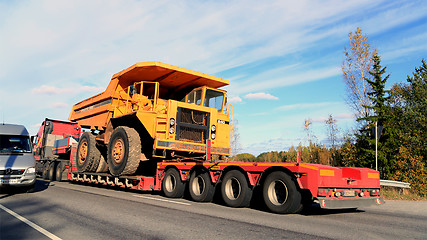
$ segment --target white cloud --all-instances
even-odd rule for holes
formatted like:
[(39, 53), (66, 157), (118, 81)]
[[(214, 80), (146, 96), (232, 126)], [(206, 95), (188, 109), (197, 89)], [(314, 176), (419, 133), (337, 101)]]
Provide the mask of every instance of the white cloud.
[(250, 99), (261, 99), (274, 100), (278, 100), (279, 98), (267, 93), (261, 92), (257, 93), (250, 93), (245, 95), (245, 98)]
[(50, 106), (54, 108), (64, 108), (68, 107), (68, 104), (61, 102), (57, 102), (50, 105)]
[(60, 88), (53, 86), (46, 85), (42, 85), (42, 86), (35, 88), (34, 87), (31, 91), (32, 93), (41, 94), (45, 94), (52, 95), (68, 93), (91, 92), (100, 92), (105, 90), (105, 88), (88, 86), (81, 86), (65, 88)]
[(303, 103), (288, 105), (284, 105), (277, 108), (275, 109), (285, 111), (299, 109), (308, 109), (324, 107), (332, 107), (330, 106), (341, 104), (340, 102), (321, 102), (317, 103)]
[(105, 87), (101, 87), (85, 86), (81, 86), (79, 89), (79, 91), (86, 92), (101, 92), (105, 90), (107, 88)]
[(336, 115), (336, 119), (342, 120), (347, 119), (354, 119), (354, 114), (347, 113), (344, 113)]
[(57, 94), (68, 93), (72, 91), (72, 89), (61, 89), (57, 87), (53, 86), (42, 85), (41, 87), (35, 88), (31, 90), (33, 93), (42, 94)]
[(229, 87), (229, 91), (235, 94), (250, 92), (258, 90), (267, 90), (274, 89), (282, 87), (295, 85), (315, 81), (321, 80), (327, 78), (337, 76), (341, 74), (341, 69), (336, 66), (319, 69), (311, 70), (300, 73), (289, 74), (289, 71), (287, 67), (283, 67), (287, 70), (283, 71), (282, 68), (277, 68), (270, 71), (265, 71), (258, 75), (250, 78), (242, 82), (240, 82)]
[(314, 123), (323, 123), (328, 119), (325, 117), (317, 117), (310, 120)]
[(235, 97), (228, 98), (227, 102), (228, 101), (230, 103), (237, 103), (242, 102), (242, 99), (240, 97), (237, 96)]

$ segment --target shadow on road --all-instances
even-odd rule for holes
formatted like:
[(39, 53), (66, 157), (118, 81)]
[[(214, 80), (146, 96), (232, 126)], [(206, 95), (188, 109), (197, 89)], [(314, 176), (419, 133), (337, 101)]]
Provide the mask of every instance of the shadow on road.
[(301, 215), (309, 216), (322, 215), (340, 214), (345, 213), (359, 213), (364, 212), (366, 211), (355, 209), (357, 208), (341, 209), (324, 209), (319, 206), (319, 204), (312, 204), (314, 205), (304, 208), (304, 209), (301, 213)]

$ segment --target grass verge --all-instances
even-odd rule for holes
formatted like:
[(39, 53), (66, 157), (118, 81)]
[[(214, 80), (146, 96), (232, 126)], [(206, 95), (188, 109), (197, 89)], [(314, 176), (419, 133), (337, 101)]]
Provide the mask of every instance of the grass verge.
[(382, 187), (381, 190), (381, 197), (386, 200), (400, 200), (419, 201), (426, 201), (427, 197), (423, 197), (418, 195), (414, 193), (409, 189), (402, 190), (402, 189), (395, 188), (391, 187)]

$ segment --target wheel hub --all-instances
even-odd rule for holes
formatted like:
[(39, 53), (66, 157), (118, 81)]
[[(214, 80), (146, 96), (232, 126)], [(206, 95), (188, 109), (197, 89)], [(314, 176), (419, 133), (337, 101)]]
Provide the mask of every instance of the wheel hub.
[(87, 157), (88, 149), (88, 145), (87, 141), (83, 141), (81, 144), (78, 153), (79, 151), (79, 163), (82, 164), (83, 164)]
[(235, 200), (240, 196), (241, 190), (241, 186), (239, 181), (235, 178), (231, 178), (226, 182), (225, 191), (226, 194), (229, 199)]
[(119, 139), (116, 139), (113, 145), (112, 154), (113, 158), (112, 158), (115, 164), (118, 164), (122, 162), (123, 160), (124, 155), (125, 151), (124, 150), (124, 143), (122, 139), (121, 138), (117, 138)]
[(279, 180), (276, 180), (271, 183), (268, 188), (268, 194), (269, 198), (274, 205), (278, 206), (282, 205), (287, 201), (288, 195), (288, 190), (284, 182)]
[(197, 176), (193, 182), (192, 187), (192, 189), (194, 194), (199, 196), (200, 195), (204, 192), (205, 184), (204, 179), (202, 177), (198, 176), (198, 178)]

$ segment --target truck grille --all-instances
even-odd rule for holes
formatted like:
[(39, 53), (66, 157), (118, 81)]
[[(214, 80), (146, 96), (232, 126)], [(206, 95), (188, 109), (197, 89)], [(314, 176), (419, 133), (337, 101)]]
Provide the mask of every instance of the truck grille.
[(206, 126), (208, 118), (207, 120), (207, 117), (208, 113), (189, 109), (181, 108), (180, 115), (181, 124), (182, 123), (194, 124), (197, 125)]
[(0, 170), (0, 175), (22, 175), (25, 171), (25, 169), (19, 170), (5, 169), (7, 170)]
[(203, 112), (195, 110), (182, 108), (178, 108), (177, 119), (177, 131), (176, 140), (189, 141), (193, 142), (204, 143), (208, 137), (209, 121), (210, 114), (206, 112)]

